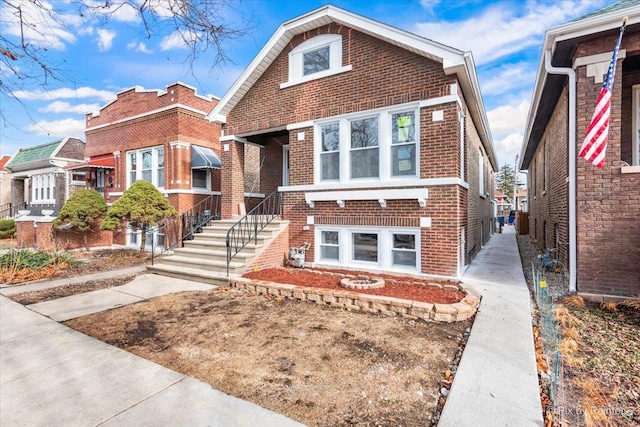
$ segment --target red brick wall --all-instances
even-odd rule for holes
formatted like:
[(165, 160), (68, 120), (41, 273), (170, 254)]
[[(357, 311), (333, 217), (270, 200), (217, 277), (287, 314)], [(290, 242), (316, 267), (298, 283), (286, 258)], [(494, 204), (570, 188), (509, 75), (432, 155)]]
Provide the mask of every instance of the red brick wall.
[[(159, 95), (157, 91), (149, 91), (137, 92), (133, 89), (119, 94), (117, 100), (104, 107), (98, 116), (87, 115), (87, 134), (86, 155), (93, 157), (119, 151), (119, 156), (115, 156), (115, 169), (112, 174), (113, 178), (113, 186), (109, 191), (119, 193), (126, 190), (127, 177), (126, 172), (127, 151), (147, 147), (163, 146), (165, 153), (165, 178), (164, 189), (169, 190), (191, 190), (191, 151), (187, 146), (170, 144), (176, 141), (212, 148), (220, 157), (221, 153), (219, 140), (221, 127), (208, 121), (203, 114), (193, 112), (177, 105), (181, 104), (208, 113), (217, 103), (217, 99), (206, 99), (196, 95), (194, 90), (179, 84), (173, 84), (168, 87), (166, 92)], [(180, 213), (190, 208), (204, 197), (187, 193), (171, 194), (170, 201)], [(220, 171), (211, 171), (212, 190), (220, 192)], [(167, 110), (134, 118), (133, 117), (163, 108)], [(112, 202), (120, 196), (108, 196), (108, 201)], [(113, 123), (127, 118), (131, 119), (118, 123)], [(107, 125), (97, 129), (90, 129), (101, 125)]]
[[(636, 81), (637, 76), (623, 76), (620, 59), (613, 90), (609, 138), (604, 169), (599, 169), (577, 156), (577, 180), (576, 184), (577, 210), (577, 284), (579, 292), (620, 296), (638, 296), (640, 292), (640, 223), (637, 218), (640, 211), (640, 173), (621, 174), (620, 159), (630, 156), (622, 148), (624, 138), (630, 138), (630, 101), (622, 98), (623, 88)], [(567, 159), (567, 90), (565, 89), (555, 109), (543, 139), (532, 161), (529, 173), (530, 234), (536, 237), (540, 245), (554, 246), (554, 223), (559, 225), (559, 241), (568, 242), (568, 185), (566, 178), (568, 174)], [(577, 102), (576, 157), (593, 113), (595, 101), (602, 85), (586, 75), (586, 66), (579, 66), (577, 70)], [(578, 45), (575, 58), (613, 51), (616, 35), (606, 37)], [(631, 55), (640, 51), (640, 34), (626, 33), (621, 46)], [(547, 189), (544, 194), (544, 142), (549, 145), (549, 164)], [(564, 244), (560, 244), (560, 260), (568, 265), (568, 250)], [(543, 231), (546, 222), (546, 236)]]
[(288, 227), (280, 233), (267, 248), (264, 249), (263, 253), (256, 258), (251, 266), (248, 266), (248, 271), (251, 271), (256, 266), (260, 269), (279, 267), (283, 267), (284, 261), (288, 256), (289, 244), (289, 227)]
[[(568, 197), (568, 92), (565, 88), (555, 108), (541, 143), (533, 157), (532, 166), (529, 170), (529, 208), (530, 216), (529, 233), (538, 243), (541, 249), (548, 248), (556, 248), (556, 239), (558, 243), (558, 258), (565, 266), (569, 265)], [(555, 231), (557, 225), (557, 235)]]
[(18, 220), (16, 223), (16, 243), (19, 248), (30, 248), (36, 246), (36, 235), (33, 221), (22, 221)]
[[(340, 25), (331, 24), (312, 31), (296, 36), (261, 76), (251, 89), (227, 116), (226, 134), (238, 134), (326, 117), (448, 95), (450, 84), (456, 83), (456, 76), (445, 76), (441, 64)], [(288, 81), (288, 55), (291, 50), (307, 39), (317, 34), (342, 34), (343, 65), (352, 65), (352, 71), (281, 89), (280, 84)]]

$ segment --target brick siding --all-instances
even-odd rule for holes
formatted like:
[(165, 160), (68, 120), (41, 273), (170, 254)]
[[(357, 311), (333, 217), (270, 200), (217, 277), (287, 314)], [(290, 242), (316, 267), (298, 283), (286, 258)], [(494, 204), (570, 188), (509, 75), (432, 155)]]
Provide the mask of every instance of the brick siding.
[[(577, 285), (579, 293), (619, 296), (640, 296), (640, 244), (640, 223), (637, 218), (640, 210), (640, 173), (621, 174), (620, 160), (628, 161), (630, 157), (631, 115), (630, 86), (638, 83), (638, 73), (624, 74), (620, 58), (613, 90), (609, 137), (604, 168), (600, 170), (578, 156), (576, 189), (577, 207)], [(568, 229), (567, 136), (567, 92), (566, 87), (555, 109), (542, 141), (535, 154), (529, 170), (530, 206), (530, 234), (536, 238), (541, 246), (554, 247), (554, 224), (559, 224), (560, 260), (568, 265), (568, 250), (562, 242), (568, 241)], [(579, 66), (577, 70), (577, 122), (576, 135), (578, 152), (594, 109), (594, 105), (602, 85), (586, 75), (586, 66)], [(615, 44), (616, 34), (579, 44), (574, 58), (610, 52)], [(640, 52), (640, 33), (626, 33), (621, 47), (626, 50), (628, 58)], [(547, 189), (544, 195), (544, 142), (549, 145), (548, 157), (551, 161), (549, 167)], [(546, 222), (546, 234), (542, 233)]]

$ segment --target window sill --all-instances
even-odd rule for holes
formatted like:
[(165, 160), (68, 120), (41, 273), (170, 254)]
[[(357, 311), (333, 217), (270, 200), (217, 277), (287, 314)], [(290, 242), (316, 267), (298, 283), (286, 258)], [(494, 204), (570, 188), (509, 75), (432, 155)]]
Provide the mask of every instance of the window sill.
[(345, 72), (352, 71), (352, 65), (348, 65), (337, 68), (324, 71), (305, 76), (299, 79), (294, 80), (279, 84), (281, 89), (282, 89), (297, 85), (303, 83), (314, 80), (338, 74)]
[(637, 166), (622, 166), (621, 169), (621, 174), (636, 173), (640, 173), (640, 165), (635, 165)]

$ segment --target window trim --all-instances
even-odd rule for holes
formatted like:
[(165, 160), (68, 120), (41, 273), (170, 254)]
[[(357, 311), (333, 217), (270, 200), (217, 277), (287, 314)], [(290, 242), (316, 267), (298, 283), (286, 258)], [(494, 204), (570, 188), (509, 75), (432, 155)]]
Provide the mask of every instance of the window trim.
[[(210, 170), (206, 169), (192, 169), (191, 172), (191, 187), (192, 189), (205, 190), (211, 190), (211, 174)], [(197, 170), (204, 170), (206, 175), (205, 180), (205, 187), (198, 187), (194, 186), (193, 172)]]
[[(31, 203), (38, 204), (56, 204), (56, 173), (44, 173), (31, 176)], [(45, 194), (49, 195), (45, 198)]]
[[(129, 188), (133, 183), (131, 166), (132, 165), (131, 158), (132, 153), (136, 155), (136, 168), (135, 172), (136, 176), (136, 180), (143, 180), (143, 166), (142, 159), (143, 153), (150, 151), (152, 156), (151, 159), (151, 184), (155, 186), (158, 189), (164, 189), (165, 183), (158, 183), (158, 151), (163, 150), (165, 163), (163, 168), (166, 172), (166, 151), (164, 145), (157, 145), (159, 146), (145, 147), (134, 150), (130, 150), (126, 152), (126, 172), (127, 188)], [(166, 183), (166, 175), (163, 176)], [(148, 171), (150, 169), (144, 169), (144, 171)]]
[(480, 197), (485, 197), (485, 191), (484, 168), (484, 154), (481, 147), (480, 149), (479, 147), (479, 159), (478, 164), (479, 172), (478, 176), (479, 186), (479, 193)]
[[(289, 64), (288, 81), (280, 84), (280, 88), (282, 89), (302, 83), (345, 72), (352, 70), (351, 65), (343, 66), (342, 40), (342, 36), (338, 34), (322, 34), (307, 40), (294, 48), (289, 54)], [(327, 46), (330, 48), (329, 55), (330, 64), (329, 69), (305, 75), (304, 74), (304, 54), (320, 49)]]
[[(397, 181), (401, 183), (408, 181), (420, 179), (421, 132), (420, 131), (421, 109), (418, 103), (413, 103), (387, 108), (363, 111), (355, 113), (321, 119), (314, 122), (314, 185), (318, 185), (330, 183), (350, 184), (393, 182)], [(379, 168), (378, 177), (351, 178), (351, 122), (369, 118), (378, 118), (378, 144)], [(405, 175), (393, 175), (393, 170), (391, 162), (393, 157), (392, 152), (392, 121), (393, 115), (406, 112), (414, 112), (415, 174)], [(321, 166), (322, 140), (321, 127), (333, 123), (339, 123), (339, 180), (323, 180)]]
[[(314, 266), (328, 266), (370, 270), (399, 272), (417, 274), (421, 274), (421, 230), (417, 228), (395, 227), (346, 226), (340, 225), (315, 225), (314, 247), (315, 253)], [(415, 239), (416, 267), (393, 264), (393, 234), (406, 234), (413, 235)], [(354, 260), (353, 233), (377, 234), (378, 238), (378, 262), (373, 262)], [(338, 232), (339, 260), (321, 258), (321, 240), (323, 231)]]

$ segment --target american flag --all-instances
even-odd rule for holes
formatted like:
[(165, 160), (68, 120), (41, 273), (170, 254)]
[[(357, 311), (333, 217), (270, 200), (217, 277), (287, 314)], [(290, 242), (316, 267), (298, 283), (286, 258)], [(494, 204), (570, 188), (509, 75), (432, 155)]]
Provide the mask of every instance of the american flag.
[(599, 168), (603, 168), (608, 139), (612, 89), (617, 61), (622, 38), (626, 24), (626, 19), (621, 28), (613, 53), (612, 59), (608, 69), (606, 77), (596, 103), (593, 116), (587, 130), (586, 136), (579, 153), (579, 156), (584, 158)]

